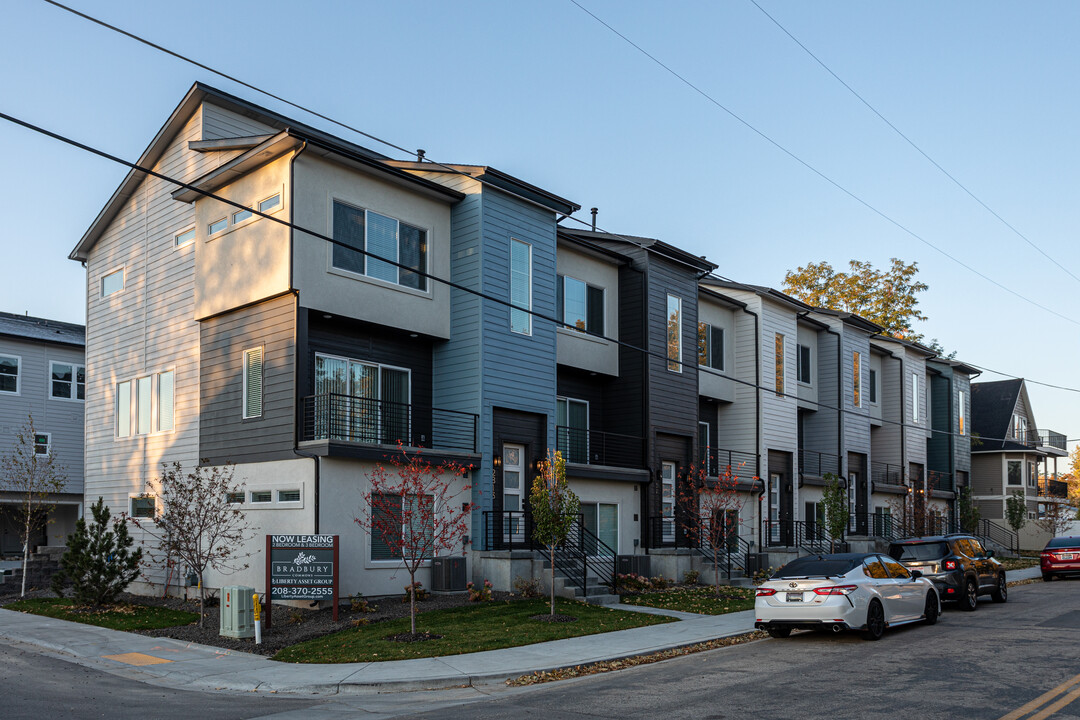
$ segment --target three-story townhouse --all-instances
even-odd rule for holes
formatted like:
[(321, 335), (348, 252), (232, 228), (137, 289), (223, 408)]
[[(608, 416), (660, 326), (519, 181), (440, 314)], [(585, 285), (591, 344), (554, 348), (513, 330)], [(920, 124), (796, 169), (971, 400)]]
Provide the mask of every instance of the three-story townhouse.
[(962, 488), (970, 488), (972, 436), (971, 379), (979, 375), (979, 370), (964, 363), (946, 358), (933, 358), (926, 361), (930, 399), (931, 435), (927, 442), (928, 484), (931, 501), (932, 523), (928, 523), (928, 532), (939, 532), (958, 528), (957, 497)]

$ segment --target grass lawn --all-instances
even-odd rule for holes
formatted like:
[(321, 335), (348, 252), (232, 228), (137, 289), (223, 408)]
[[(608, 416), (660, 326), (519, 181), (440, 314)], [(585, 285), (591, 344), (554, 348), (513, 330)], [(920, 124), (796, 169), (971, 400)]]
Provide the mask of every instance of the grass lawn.
[(556, 613), (577, 617), (577, 622), (548, 623), (529, 619), (533, 615), (549, 613), (547, 600), (524, 600), (486, 603), (418, 613), (416, 630), (441, 635), (440, 639), (417, 642), (393, 642), (383, 638), (410, 631), (409, 618), (363, 625), (285, 648), (274, 656), (275, 660), (300, 663), (334, 663), (390, 660), (442, 656), (519, 646), (552, 640), (670, 622), (672, 618), (609, 609), (556, 599)]
[(166, 608), (119, 603), (100, 609), (77, 607), (72, 599), (46, 598), (21, 600), (6, 605), (5, 609), (41, 615), (54, 618), (98, 626), (116, 630), (138, 630), (163, 628), (190, 624), (198, 621), (198, 613), (174, 610)]
[(1020, 558), (999, 558), (1002, 565), (1006, 571), (1022, 569), (1039, 566), (1039, 557), (1022, 557)]
[(725, 586), (721, 586), (721, 598), (715, 597), (715, 588), (711, 586), (676, 588), (665, 591), (645, 593), (638, 595), (623, 596), (621, 601), (625, 604), (640, 605), (692, 613), (715, 615), (752, 609), (755, 601), (755, 590), (751, 588), (742, 588)]

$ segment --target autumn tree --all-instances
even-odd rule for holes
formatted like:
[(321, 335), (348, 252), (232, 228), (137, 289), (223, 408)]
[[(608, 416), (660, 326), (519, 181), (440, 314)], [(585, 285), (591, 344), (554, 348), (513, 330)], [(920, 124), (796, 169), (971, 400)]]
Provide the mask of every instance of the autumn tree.
[(1054, 537), (1063, 535), (1069, 530), (1077, 516), (1077, 504), (1067, 499), (1055, 500), (1048, 499), (1043, 505), (1044, 510), (1042, 517), (1035, 522), (1036, 526)]
[(913, 330), (912, 323), (927, 319), (917, 308), (919, 301), (918, 295), (928, 289), (928, 285), (915, 279), (918, 271), (917, 263), (906, 264), (898, 258), (892, 258), (888, 270), (877, 270), (870, 262), (855, 260), (849, 262), (849, 272), (838, 272), (827, 262), (811, 263), (786, 273), (783, 284), (784, 292), (812, 306), (854, 313), (883, 327), (885, 332), (892, 336), (918, 342), (924, 337)]
[(66, 483), (66, 477), (62, 467), (55, 461), (48, 435), (39, 435), (36, 431), (32, 415), (28, 415), (27, 421), (16, 433), (15, 441), (11, 451), (0, 459), (0, 490), (13, 494), (16, 499), (10, 510), (17, 523), (22, 550), (22, 581), (20, 595), (25, 597), (27, 582), (27, 573), (31, 542), (34, 535), (49, 523), (54, 506), (51, 495), (62, 491)]
[(186, 474), (180, 462), (164, 465), (154, 488), (157, 501), (153, 518), (132, 518), (132, 522), (154, 540), (150, 543), (144, 542), (150, 562), (168, 567), (174, 558), (185, 564), (198, 580), (200, 611), (199, 625), (203, 627), (205, 602), (205, 574), (211, 569), (221, 574), (229, 574), (248, 568), (246, 560), (252, 553), (244, 549), (245, 544), (254, 537), (254, 533), (238, 503), (232, 502), (234, 497), (243, 493), (244, 484), (233, 481), (234, 465), (214, 466), (198, 466)]
[(581, 501), (570, 488), (566, 479), (565, 462), (561, 452), (549, 450), (548, 458), (540, 463), (540, 472), (534, 479), (530, 494), (530, 506), (534, 526), (533, 539), (547, 550), (551, 567), (550, 600), (550, 615), (555, 617), (555, 553), (558, 546), (565, 542), (579, 514)]
[(365, 494), (356, 523), (370, 533), (373, 543), (378, 539), (385, 547), (392, 559), (400, 559), (410, 579), (409, 589), (411, 636), (417, 637), (416, 622), (417, 573), (421, 566), (445, 550), (459, 550), (469, 527), (468, 521), (475, 506), (472, 502), (461, 502), (460, 498), (467, 495), (472, 487), (460, 480), (472, 468), (452, 462), (431, 463), (424, 459), (420, 450), (407, 454), (400, 442), (398, 453), (390, 458), (390, 467), (379, 464), (368, 474), (370, 489)]
[(683, 528), (690, 541), (710, 554), (714, 572), (714, 592), (718, 598), (721, 593), (721, 560), (729, 556), (732, 542), (737, 542), (740, 511), (745, 500), (739, 491), (739, 477), (729, 464), (719, 471), (716, 478), (709, 477), (706, 465), (690, 465), (685, 475), (678, 494), (678, 502), (683, 520)]

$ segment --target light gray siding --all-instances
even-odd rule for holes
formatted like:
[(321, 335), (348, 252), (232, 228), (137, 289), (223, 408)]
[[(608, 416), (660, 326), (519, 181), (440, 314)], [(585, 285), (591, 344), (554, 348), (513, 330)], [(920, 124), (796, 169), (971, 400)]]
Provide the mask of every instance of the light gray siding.
[[(720, 448), (758, 454), (761, 450), (756, 446), (758, 418), (757, 411), (759, 392), (753, 385), (733, 383), (734, 402), (727, 404), (718, 404), (717, 432), (717, 443)], [(733, 366), (729, 366), (728, 374), (750, 383), (756, 383), (758, 379), (755, 348), (760, 346), (754, 315), (740, 310), (733, 313), (734, 331), (729, 353), (732, 358)]]

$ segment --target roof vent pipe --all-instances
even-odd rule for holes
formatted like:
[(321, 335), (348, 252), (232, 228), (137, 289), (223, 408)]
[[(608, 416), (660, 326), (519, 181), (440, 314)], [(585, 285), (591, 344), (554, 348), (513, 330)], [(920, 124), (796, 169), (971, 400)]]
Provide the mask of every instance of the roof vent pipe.
[(418, 162), (424, 162), (425, 160), (426, 151), (423, 149), (418, 149), (416, 152)]
[(590, 210), (592, 218), (591, 228), (594, 233), (596, 230), (596, 221), (598, 210), (598, 208), (594, 207)]

